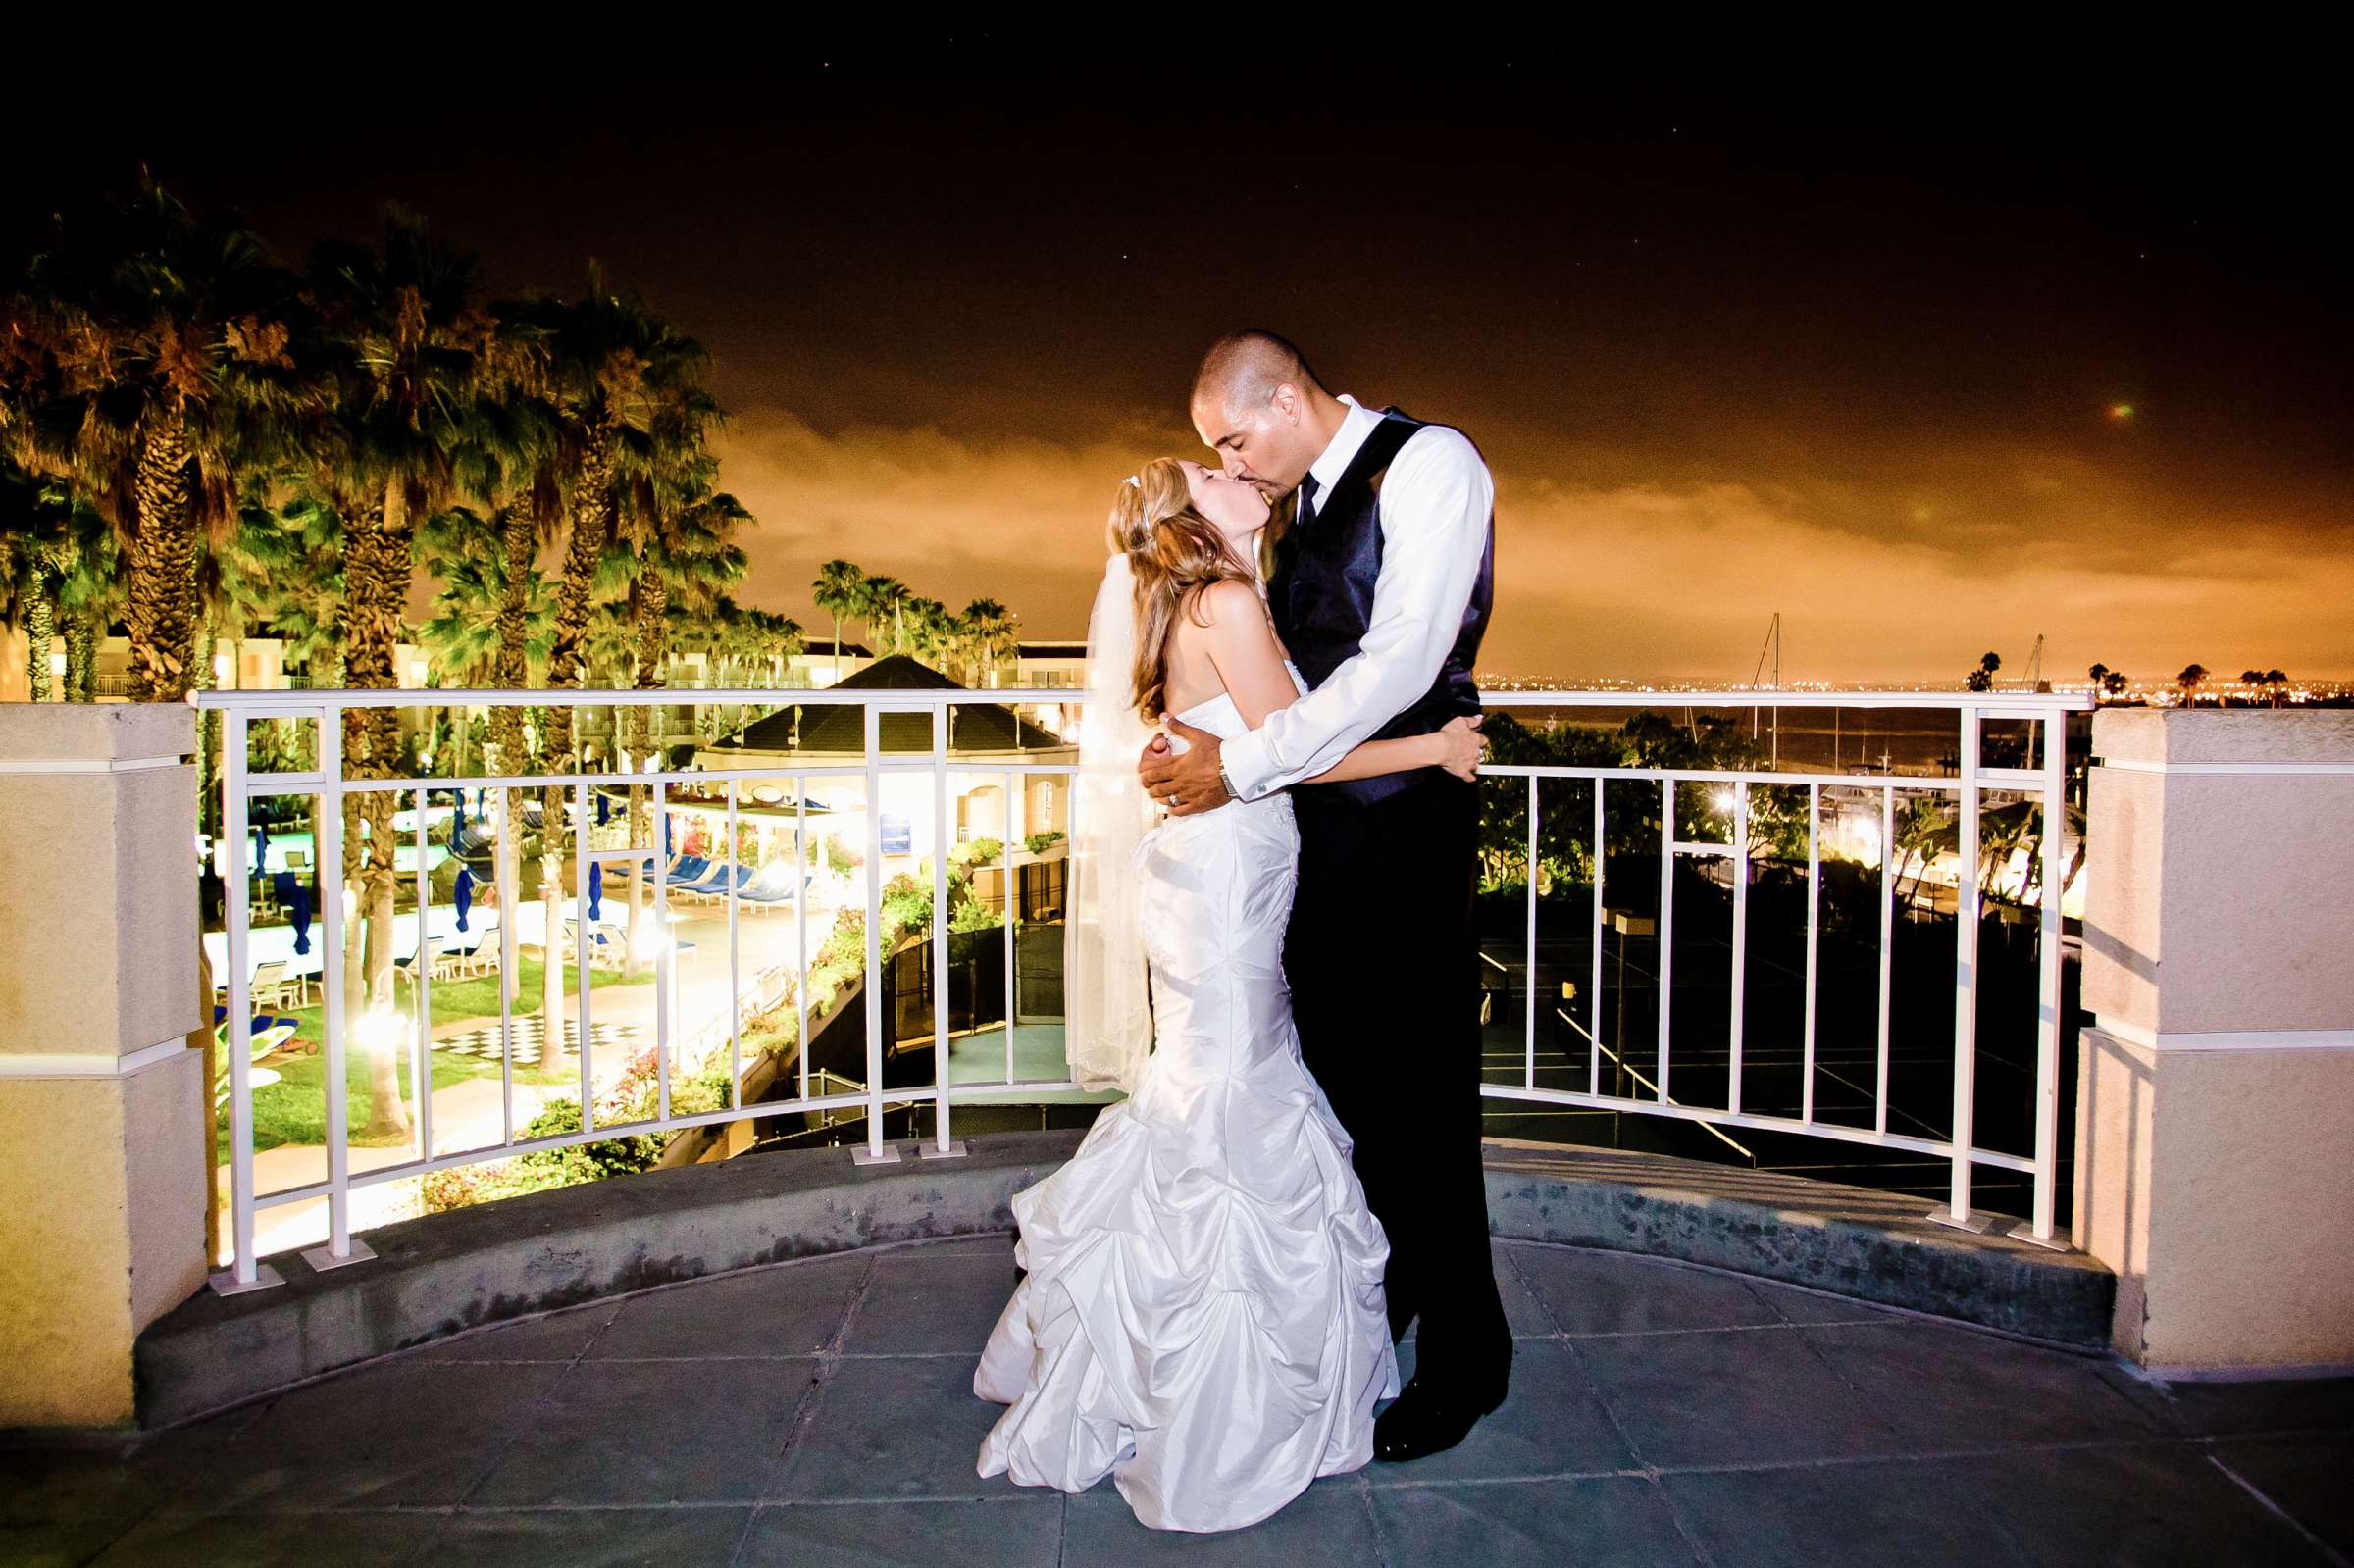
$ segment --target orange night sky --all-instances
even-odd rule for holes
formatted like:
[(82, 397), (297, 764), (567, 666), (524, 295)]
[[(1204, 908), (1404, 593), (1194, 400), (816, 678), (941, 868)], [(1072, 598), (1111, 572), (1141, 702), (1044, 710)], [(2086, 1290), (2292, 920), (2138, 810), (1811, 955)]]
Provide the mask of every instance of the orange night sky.
[(320, 234), (365, 232), (381, 200), (401, 199), (481, 257), (498, 291), (577, 289), (590, 256), (711, 348), (730, 412), (722, 481), (758, 516), (746, 600), (803, 618), (816, 564), (838, 554), (951, 604), (998, 596), (1041, 637), (1081, 632), (1109, 488), (1147, 455), (1196, 449), (1181, 408), (1194, 358), (1218, 329), (1265, 325), (1299, 340), (1335, 389), (1466, 429), (1500, 480), (1497, 611), (1483, 668), (1509, 677), (1746, 680), (1772, 612), (1784, 616), (1786, 680), (1953, 683), (1989, 648), (2015, 673), (2044, 632), (2047, 675), (2077, 677), (2096, 658), (2138, 677), (2277, 665), (2298, 677), (2354, 678), (2354, 357), (2328, 96), (2274, 79), (2243, 103), (2194, 79), (1973, 71), (1862, 91), (1855, 74), (1748, 72), (1727, 80), (1618, 78), (1593, 59), (1322, 60), (1347, 94), (1289, 91), (1285, 72), (1061, 61), (984, 49), (888, 60), (794, 61), (716, 75), (660, 112), (440, 83), (408, 125), (269, 134), (265, 104), (97, 131), (11, 212), (146, 158), (196, 202), (239, 207), (294, 259)]

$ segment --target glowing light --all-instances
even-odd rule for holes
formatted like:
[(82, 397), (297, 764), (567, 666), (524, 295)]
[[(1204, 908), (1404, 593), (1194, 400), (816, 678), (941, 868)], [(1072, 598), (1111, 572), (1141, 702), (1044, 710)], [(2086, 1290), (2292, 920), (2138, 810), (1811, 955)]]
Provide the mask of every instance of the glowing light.
[(2135, 411), (2131, 404), (2123, 402), (2112, 405), (2108, 410), (2108, 417), (2114, 423), (2122, 424), (2128, 422), (2133, 418)]
[(397, 1049), (406, 1042), (409, 1032), (408, 1016), (386, 1008), (371, 1008), (353, 1022), (351, 1033), (354, 1040), (364, 1051), (383, 1052)]
[(1728, 813), (1734, 811), (1737, 801), (1736, 790), (1728, 786), (1719, 790), (1714, 797), (1714, 802), (1718, 810)]

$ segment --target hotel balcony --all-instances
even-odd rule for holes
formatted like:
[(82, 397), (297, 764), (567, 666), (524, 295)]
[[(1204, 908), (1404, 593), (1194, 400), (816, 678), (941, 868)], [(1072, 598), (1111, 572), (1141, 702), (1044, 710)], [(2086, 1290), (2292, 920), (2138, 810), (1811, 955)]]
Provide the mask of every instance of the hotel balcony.
[[(1147, 1533), (1108, 1484), (1074, 1498), (978, 1478), (973, 1360), (1016, 1280), (1008, 1198), (1063, 1161), (1103, 1102), (1066, 1078), (1059, 1018), (1068, 751), (997, 741), (1071, 692), (895, 684), (801, 693), (789, 746), (716, 746), (540, 779), (447, 754), (407, 779), (347, 778), (337, 756), (344, 705), (392, 705), (413, 733), (545, 693), (208, 693), (202, 708), (0, 707), (7, 885), (43, 891), (14, 931), (0, 1001), (12, 1312), (0, 1320), (0, 1562), (1005, 1562), (1567, 1563), (2344, 1563), (2353, 1552), (2354, 972), (2347, 967), (2354, 725), (2345, 714), (2105, 711), (2035, 693), (1714, 695), (1495, 693), (1479, 913), (1492, 1261), (1516, 1343), (1510, 1397), (1456, 1450), (1323, 1480), (1261, 1527), (1215, 1539)], [(314, 881), (343, 857), (346, 799), (387, 796), (398, 883), (389, 918)], [(624, 752), (642, 692), (575, 695)], [(196, 749), (221, 745), (201, 869)]]

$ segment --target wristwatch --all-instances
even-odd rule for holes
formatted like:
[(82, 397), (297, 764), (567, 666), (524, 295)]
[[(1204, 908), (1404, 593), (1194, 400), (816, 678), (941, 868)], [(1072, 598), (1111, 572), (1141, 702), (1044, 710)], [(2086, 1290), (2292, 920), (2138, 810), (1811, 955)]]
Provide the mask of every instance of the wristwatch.
[(1233, 784), (1227, 773), (1222, 760), (1218, 772), (1219, 783), (1231, 800), (1238, 800), (1242, 798)]

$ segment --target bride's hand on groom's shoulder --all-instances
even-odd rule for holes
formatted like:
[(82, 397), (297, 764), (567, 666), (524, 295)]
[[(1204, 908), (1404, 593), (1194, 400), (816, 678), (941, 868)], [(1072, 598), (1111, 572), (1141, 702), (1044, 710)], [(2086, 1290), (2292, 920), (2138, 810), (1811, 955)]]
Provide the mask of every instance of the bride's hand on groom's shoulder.
[(1467, 781), (1476, 781), (1479, 765), (1483, 758), (1485, 743), (1479, 730), (1482, 718), (1475, 716), (1454, 718), (1436, 733), (1442, 750), (1439, 765), (1455, 776)]

